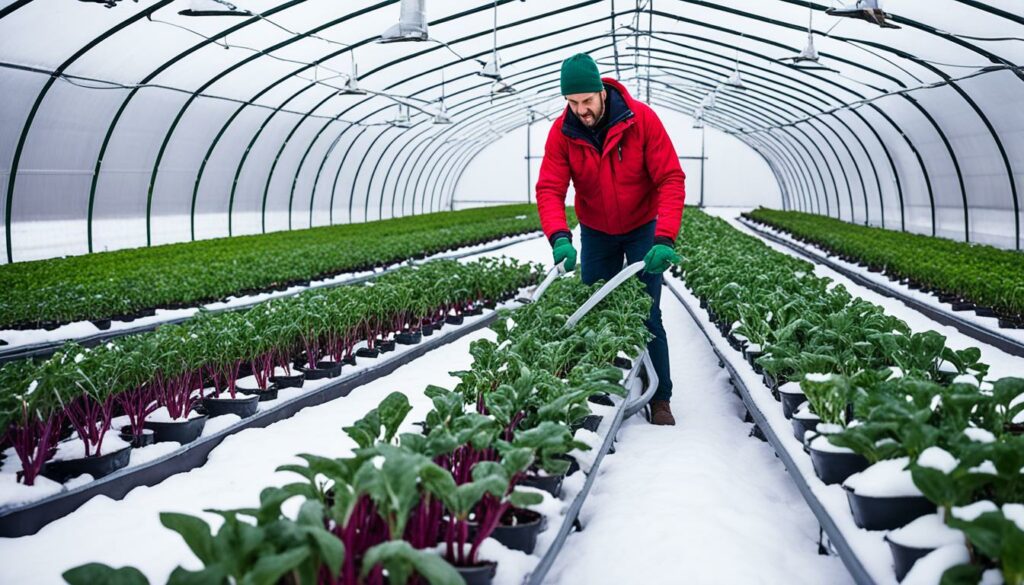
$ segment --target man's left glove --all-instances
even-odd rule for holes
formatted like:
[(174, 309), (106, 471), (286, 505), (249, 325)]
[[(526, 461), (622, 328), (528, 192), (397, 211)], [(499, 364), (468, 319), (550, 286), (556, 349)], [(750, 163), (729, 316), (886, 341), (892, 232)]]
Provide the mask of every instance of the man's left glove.
[(664, 244), (655, 244), (646, 255), (644, 259), (644, 268), (647, 273), (663, 273), (671, 264), (680, 262), (680, 258), (673, 248)]

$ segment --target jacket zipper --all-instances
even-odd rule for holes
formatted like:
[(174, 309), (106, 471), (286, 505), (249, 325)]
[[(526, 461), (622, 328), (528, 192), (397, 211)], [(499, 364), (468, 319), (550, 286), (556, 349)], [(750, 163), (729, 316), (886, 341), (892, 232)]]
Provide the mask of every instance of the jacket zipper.
[(618, 157), (618, 161), (622, 163), (622, 146), (621, 141), (617, 146)]

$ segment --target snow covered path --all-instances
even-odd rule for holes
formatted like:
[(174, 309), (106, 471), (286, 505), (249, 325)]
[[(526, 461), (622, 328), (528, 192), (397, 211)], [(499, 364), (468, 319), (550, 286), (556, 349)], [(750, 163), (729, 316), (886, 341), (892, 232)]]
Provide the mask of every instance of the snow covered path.
[(676, 427), (653, 427), (637, 416), (623, 424), (614, 454), (605, 458), (599, 478), (582, 512), (584, 531), (570, 537), (548, 579), (558, 585), (643, 583), (648, 584), (821, 584), (840, 585), (853, 582), (838, 558), (821, 556), (817, 552), (818, 524), (769, 445), (748, 436), (751, 425), (742, 422), (743, 405), (731, 390), (727, 376), (701, 332), (678, 301), (666, 289), (661, 301), (672, 359)]

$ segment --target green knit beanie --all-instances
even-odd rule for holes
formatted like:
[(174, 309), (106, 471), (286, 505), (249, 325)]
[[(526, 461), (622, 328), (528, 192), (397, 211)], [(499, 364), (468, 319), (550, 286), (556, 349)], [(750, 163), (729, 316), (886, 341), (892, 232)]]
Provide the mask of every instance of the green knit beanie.
[(578, 53), (563, 61), (561, 68), (561, 92), (562, 96), (573, 94), (599, 92), (604, 89), (596, 62), (588, 55), (584, 53)]

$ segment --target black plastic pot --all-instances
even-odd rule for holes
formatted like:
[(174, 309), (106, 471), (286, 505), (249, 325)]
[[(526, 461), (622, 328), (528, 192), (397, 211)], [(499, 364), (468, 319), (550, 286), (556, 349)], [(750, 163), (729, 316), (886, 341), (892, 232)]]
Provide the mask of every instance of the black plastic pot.
[(355, 366), (356, 364), (356, 356), (354, 355), (350, 355), (345, 357), (340, 361), (344, 365), (348, 365)]
[(790, 418), (795, 438), (802, 443), (803, 443), (805, 432), (809, 430), (814, 430), (820, 421), (818, 418), (812, 419), (794, 418)]
[(420, 327), (420, 332), (422, 336), (432, 336), (435, 328), (432, 324), (425, 324)]
[(887, 535), (883, 538), (889, 546), (893, 559), (893, 565), (895, 574), (897, 581), (902, 581), (905, 576), (917, 561), (936, 549), (930, 548), (921, 548), (909, 547), (890, 541)]
[(296, 369), (303, 373), (306, 380), (316, 380), (328, 378), (334, 378), (341, 375), (342, 367), (342, 363), (329, 361), (319, 361), (316, 368), (309, 368), (304, 365), (295, 365)]
[(619, 368), (628, 370), (632, 368), (632, 363), (629, 359), (617, 356), (613, 360), (613, 365)]
[(200, 436), (202, 432), (208, 417), (204, 415), (183, 421), (162, 422), (146, 421), (144, 427), (154, 430), (155, 442), (177, 442), (183, 445), (191, 442), (195, 440)]
[(975, 310), (976, 315), (980, 317), (998, 317), (996, 311), (991, 308), (987, 307), (977, 306)]
[(573, 433), (580, 429), (585, 429), (592, 432), (596, 432), (604, 416), (591, 414), (584, 417), (571, 425), (571, 429)]
[(850, 476), (867, 468), (871, 463), (863, 456), (856, 453), (840, 453), (818, 450), (811, 448), (809, 452), (815, 472), (819, 479), (827, 485), (842, 483)]
[(395, 342), (401, 345), (414, 345), (419, 344), (422, 340), (422, 334), (419, 332), (402, 332), (395, 335)]
[(922, 496), (912, 496), (880, 498), (857, 495), (852, 489), (843, 486), (847, 493), (848, 501), (857, 527), (869, 530), (891, 530), (901, 527), (922, 516), (936, 512), (936, 505)]
[(257, 397), (259, 402), (264, 402), (278, 399), (278, 394), (280, 387), (276, 384), (271, 384), (268, 388), (264, 389), (255, 388), (237, 387), (237, 391), (243, 394)]
[(757, 373), (762, 373), (763, 371), (758, 364), (755, 363), (755, 360), (764, 355), (764, 351), (754, 351), (744, 350), (744, 356), (749, 365), (754, 368)]
[(131, 444), (132, 448), (139, 448), (150, 445), (155, 443), (155, 433), (150, 429), (143, 429), (142, 435), (134, 435), (130, 426), (125, 425), (119, 431), (119, 437), (123, 440)]
[(453, 325), (459, 325), (463, 324), (464, 320), (464, 315), (448, 315), (445, 319), (445, 323)]
[(206, 411), (208, 416), (213, 417), (232, 414), (237, 415), (242, 418), (246, 418), (256, 413), (258, 406), (259, 396), (251, 396), (244, 399), (239, 399), (208, 397), (203, 398), (203, 406)]
[(99, 319), (91, 321), (96, 328), (100, 330), (106, 330), (110, 329), (112, 323), (111, 319)]
[[(516, 509), (512, 508), (502, 518), (500, 523), (494, 530), (491, 535), (496, 540), (510, 549), (521, 551), (532, 555), (536, 545), (537, 537), (543, 526), (543, 515), (528, 509)], [(512, 526), (506, 524), (511, 524), (513, 517), (516, 521), (516, 525)]]
[(475, 566), (469, 567), (460, 567), (456, 566), (455, 569), (463, 579), (466, 585), (491, 585), (496, 572), (497, 563), (490, 561), (485, 561)]
[(972, 303), (964, 301), (965, 302), (952, 302), (952, 310), (957, 312), (962, 311), (970, 311), (975, 310), (976, 306)]
[(62, 483), (74, 477), (85, 474), (89, 474), (94, 478), (100, 478), (110, 474), (126, 466), (129, 462), (131, 447), (125, 447), (121, 449), (98, 456), (46, 462), (42, 470), (42, 475), (57, 482)]
[(801, 393), (789, 393), (779, 392), (780, 400), (782, 404), (783, 412), (785, 418), (790, 419), (801, 404), (807, 400), (805, 395)]
[(475, 305), (467, 308), (463, 311), (463, 315), (470, 316), (477, 316), (483, 314), (483, 307)]
[(595, 404), (606, 406), (614, 406), (614, 402), (610, 398), (608, 394), (601, 393), (603, 394), (598, 394), (592, 395), (588, 397), (588, 401)]
[(379, 347), (375, 347), (371, 349), (367, 347), (358, 348), (355, 354), (357, 357), (368, 358), (375, 358), (379, 357), (380, 353)]
[(385, 341), (381, 341), (377, 343), (377, 347), (380, 351), (380, 353), (386, 353), (395, 350), (396, 346), (396, 342), (393, 340), (387, 340)]
[(562, 483), (564, 478), (562, 475), (549, 476), (527, 475), (520, 480), (519, 485), (526, 487), (531, 487), (542, 490), (547, 492), (556, 498), (560, 496)]
[(1020, 323), (1013, 319), (1006, 318), (1000, 317), (998, 320), (998, 327), (1006, 329), (1015, 329), (1020, 328)]
[(299, 374), (280, 376), (272, 376), (268, 379), (272, 384), (278, 388), (300, 388), (304, 385), (305, 378), (304, 374), (300, 372)]

